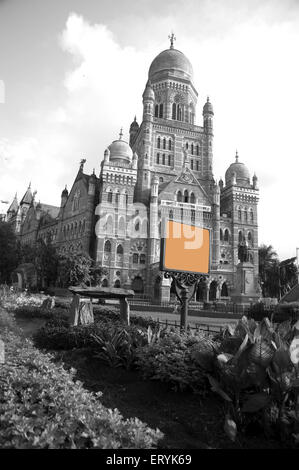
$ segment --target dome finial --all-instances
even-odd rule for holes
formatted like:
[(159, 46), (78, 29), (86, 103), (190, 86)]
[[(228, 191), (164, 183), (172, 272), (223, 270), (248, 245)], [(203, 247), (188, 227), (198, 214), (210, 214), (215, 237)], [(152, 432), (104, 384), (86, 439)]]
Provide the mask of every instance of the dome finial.
[(173, 49), (174, 47), (174, 42), (176, 39), (176, 38), (174, 34), (172, 30), (171, 35), (168, 36), (168, 37), (170, 40), (170, 49)]
[(239, 156), (238, 155), (238, 151), (236, 150), (235, 160), (237, 164), (238, 162)]
[(121, 127), (119, 135), (119, 140), (122, 140), (123, 134), (123, 128)]

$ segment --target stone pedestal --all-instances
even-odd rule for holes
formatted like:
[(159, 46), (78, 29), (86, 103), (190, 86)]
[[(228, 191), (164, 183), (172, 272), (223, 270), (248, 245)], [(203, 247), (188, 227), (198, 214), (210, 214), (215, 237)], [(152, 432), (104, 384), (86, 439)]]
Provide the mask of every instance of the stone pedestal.
[(163, 277), (161, 281), (161, 293), (160, 298), (161, 302), (170, 302), (170, 289), (171, 283), (170, 279), (165, 278)]
[(81, 325), (79, 324), (86, 325), (92, 323), (94, 323), (93, 306), (90, 298), (86, 299), (82, 298), (78, 295), (74, 295), (74, 297), (71, 305), (70, 312), (71, 325), (74, 326)]
[(241, 262), (237, 265), (236, 284), (236, 288), (234, 292), (231, 296), (233, 302), (238, 303), (245, 304), (249, 304), (258, 300), (259, 294), (258, 295), (254, 275), (254, 267), (252, 263), (248, 262)]

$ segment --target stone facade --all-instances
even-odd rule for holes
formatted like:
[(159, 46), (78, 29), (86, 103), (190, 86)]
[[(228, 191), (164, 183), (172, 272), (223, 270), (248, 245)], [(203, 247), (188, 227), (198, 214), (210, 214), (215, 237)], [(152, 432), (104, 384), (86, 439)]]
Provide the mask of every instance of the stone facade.
[(210, 276), (205, 283), (199, 285), (196, 296), (197, 300), (209, 300), (233, 298), (238, 296), (238, 248), (240, 242), (247, 242), (252, 275), (250, 293), (258, 292), (258, 235), (257, 212), (258, 196), (257, 177), (250, 178), (249, 172), (236, 153), (235, 160), (226, 171), (224, 183), (221, 179), (217, 185), (213, 175), (213, 108), (209, 98), (203, 107), (202, 125), (195, 125), (198, 94), (193, 83), (193, 70), (191, 64), (184, 54), (174, 48), (171, 42), (171, 47), (158, 55), (151, 64), (148, 79), (143, 96), (143, 117), (140, 126), (135, 118), (130, 127), (128, 143), (123, 140), (122, 133), (105, 151), (99, 176), (85, 174), (83, 160), (70, 192), (65, 189), (61, 196), (61, 204), (59, 208), (36, 203), (29, 187), (20, 204), (14, 199), (6, 217), (13, 225), (23, 244), (33, 243), (40, 237), (46, 239), (50, 236), (52, 241), (62, 253), (68, 250), (85, 250), (101, 265), (106, 267), (108, 274), (102, 280), (102, 286), (133, 288), (138, 294), (157, 299), (168, 300), (172, 289), (169, 280), (165, 279), (159, 269), (161, 222), (163, 217), (179, 220), (183, 219), (210, 229), (212, 236)]

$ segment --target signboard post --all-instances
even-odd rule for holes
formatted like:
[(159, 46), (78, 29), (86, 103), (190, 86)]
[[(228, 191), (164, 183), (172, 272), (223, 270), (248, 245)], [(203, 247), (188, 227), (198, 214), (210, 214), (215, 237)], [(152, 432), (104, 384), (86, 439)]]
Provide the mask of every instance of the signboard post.
[(199, 281), (208, 278), (210, 267), (210, 233), (209, 229), (204, 228), (189, 224), (178, 222), (171, 220), (165, 220), (161, 239), (160, 262), (160, 270), (163, 271), (166, 278), (172, 278), (174, 283), (176, 294), (181, 304), (181, 328), (186, 330), (188, 317), (188, 305), (194, 294)]

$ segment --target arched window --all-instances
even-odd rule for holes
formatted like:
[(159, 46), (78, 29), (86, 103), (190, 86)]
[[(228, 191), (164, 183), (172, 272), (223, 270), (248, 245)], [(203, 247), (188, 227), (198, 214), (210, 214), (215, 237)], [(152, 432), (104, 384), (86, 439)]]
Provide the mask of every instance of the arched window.
[(107, 253), (111, 253), (111, 242), (108, 240), (107, 239), (104, 245), (104, 251)]
[(253, 222), (254, 218), (253, 217), (253, 211), (254, 210), (250, 209), (250, 222)]
[(239, 231), (238, 238), (240, 244), (243, 240), (243, 235), (241, 231)]
[(163, 154), (162, 157), (162, 164), (165, 165), (165, 154)]
[(186, 142), (185, 146), (188, 151), (188, 146), (189, 148), (188, 142)]
[(177, 200), (178, 202), (182, 202), (182, 195), (181, 191), (178, 191), (177, 196)]
[(119, 196), (120, 196), (118, 192), (116, 192), (115, 197), (115, 204), (118, 205), (119, 203)]
[(112, 193), (113, 195), (111, 188), (108, 193), (108, 195), (107, 199), (109, 203), (112, 203)]
[(163, 149), (166, 149), (166, 138), (163, 138)]
[(159, 118), (163, 118), (163, 104), (160, 104), (159, 107)]
[(106, 229), (107, 233), (113, 233), (113, 219), (111, 214), (110, 216), (108, 216), (106, 223)]
[(223, 241), (223, 232), (221, 228), (220, 231), (220, 241)]
[(182, 109), (180, 105), (178, 105), (177, 108), (177, 119), (178, 121), (182, 121)]
[(248, 232), (248, 236), (247, 239), (248, 237), (248, 242), (251, 247), (253, 244), (253, 237), (251, 232)]
[(159, 107), (157, 103), (155, 106), (155, 117), (158, 117), (159, 113)]
[(193, 192), (192, 192), (190, 196), (190, 203), (195, 204), (195, 196)]
[(169, 215), (169, 220), (173, 220), (173, 210), (170, 210)]
[(196, 161), (196, 171), (199, 171), (199, 161)]
[(122, 245), (118, 245), (117, 248), (117, 254), (119, 255), (123, 255), (123, 246)]
[(135, 225), (135, 231), (138, 232), (140, 228), (140, 223), (138, 220)]
[(140, 254), (140, 264), (145, 264), (146, 262), (146, 255), (144, 254)]
[(133, 256), (133, 264), (138, 264), (139, 262), (139, 255), (138, 253), (134, 253)]
[(189, 197), (188, 192), (186, 189), (184, 192), (184, 202), (188, 203), (187, 202), (189, 201)]
[(238, 210), (238, 219), (241, 220), (242, 220), (242, 212), (240, 207)]
[(109, 285), (107, 278), (104, 278), (102, 281), (101, 286), (104, 287), (108, 287)]
[(191, 147), (191, 153), (193, 156), (194, 150), (194, 146), (192, 142)]
[(194, 163), (192, 158), (191, 163), (191, 169), (193, 170)]
[(172, 108), (172, 119), (175, 120), (176, 120), (176, 105), (177, 107), (176, 103), (173, 103)]
[(196, 148), (196, 155), (199, 156), (199, 145), (197, 145)]
[(160, 137), (158, 137), (157, 142), (157, 146), (159, 149), (161, 145), (161, 141)]
[(228, 290), (226, 282), (225, 281), (222, 285), (221, 290), (221, 297), (228, 297)]
[(168, 144), (168, 149), (171, 150), (172, 148), (172, 144), (171, 139), (169, 139)]
[(244, 211), (244, 219), (246, 223), (248, 221), (248, 217), (247, 208), (245, 208)]
[(156, 163), (159, 164), (160, 164), (160, 153), (157, 153), (156, 159)]
[(164, 179), (163, 181), (163, 177), (160, 177), (159, 179), (159, 183), (163, 183)]
[(229, 233), (228, 229), (225, 229), (224, 234), (224, 241), (228, 242), (229, 240)]
[(121, 286), (120, 281), (121, 280), (117, 279), (114, 284), (115, 289), (116, 288), (120, 288)]

